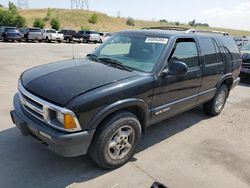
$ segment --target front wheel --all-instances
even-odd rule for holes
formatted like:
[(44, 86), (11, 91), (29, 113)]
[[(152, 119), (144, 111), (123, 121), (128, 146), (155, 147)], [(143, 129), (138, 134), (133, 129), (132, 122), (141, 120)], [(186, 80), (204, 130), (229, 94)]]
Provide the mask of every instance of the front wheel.
[(96, 132), (90, 147), (89, 153), (92, 158), (100, 167), (108, 169), (113, 169), (121, 166), (127, 162), (133, 155), (137, 144), (140, 139), (141, 135), (141, 126), (139, 121), (135, 115), (129, 112), (119, 112), (114, 115), (105, 121), (101, 124), (99, 126)]
[(221, 85), (216, 94), (215, 97), (203, 105), (205, 113), (209, 115), (216, 116), (220, 114), (224, 107), (228, 96), (229, 91), (228, 90), (227, 86), (223, 84), (224, 85)]

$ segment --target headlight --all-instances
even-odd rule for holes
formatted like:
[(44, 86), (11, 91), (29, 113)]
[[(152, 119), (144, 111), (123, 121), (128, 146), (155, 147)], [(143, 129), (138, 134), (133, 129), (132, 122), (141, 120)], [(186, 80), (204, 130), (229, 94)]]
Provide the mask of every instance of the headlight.
[(64, 114), (60, 112), (56, 112), (56, 118), (58, 122), (62, 125), (64, 129), (76, 129), (77, 127), (77, 125), (74, 118), (71, 114), (65, 113), (67, 114)]

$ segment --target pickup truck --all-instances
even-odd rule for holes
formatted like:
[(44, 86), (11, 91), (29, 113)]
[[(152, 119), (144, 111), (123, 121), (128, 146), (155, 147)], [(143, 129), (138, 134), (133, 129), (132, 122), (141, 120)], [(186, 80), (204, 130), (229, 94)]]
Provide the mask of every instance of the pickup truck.
[(101, 45), (83, 59), (65, 61), (39, 66), (28, 70), (21, 74), (18, 84), (18, 93), (14, 98), (14, 108), (11, 112), (12, 119), (24, 136), (30, 135), (47, 148), (65, 157), (71, 157), (89, 153), (92, 158), (100, 167), (110, 169), (119, 167), (127, 162), (133, 155), (142, 135), (146, 132), (147, 127), (153, 125), (175, 115), (203, 104), (205, 113), (211, 116), (216, 116), (220, 114), (224, 107), (231, 90), (240, 82), (239, 75), (242, 62), (239, 50), (233, 38), (225, 33), (208, 33), (200, 31), (191, 30), (175, 31), (171, 30), (143, 29), (145, 30), (122, 31), (111, 36), (109, 40)]
[(48, 42), (56, 41), (60, 43), (64, 40), (64, 35), (53, 29), (44, 29), (42, 34), (43, 38), (44, 41), (45, 39), (47, 43)]

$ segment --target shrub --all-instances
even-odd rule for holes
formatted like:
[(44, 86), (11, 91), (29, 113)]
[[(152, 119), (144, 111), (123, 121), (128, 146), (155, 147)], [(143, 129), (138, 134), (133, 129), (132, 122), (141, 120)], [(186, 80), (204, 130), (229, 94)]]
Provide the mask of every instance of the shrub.
[(43, 29), (44, 29), (45, 25), (45, 24), (44, 20), (40, 18), (36, 18), (34, 21), (33, 26), (36, 27)]
[(128, 16), (126, 23), (126, 24), (130, 26), (134, 26), (135, 24), (135, 20), (133, 18), (129, 17)]
[(60, 28), (60, 22), (59, 18), (53, 18), (50, 23), (50, 24), (52, 28), (52, 29), (59, 30)]
[(80, 26), (81, 30), (90, 30), (90, 27), (88, 26), (81, 26), (81, 28)]
[(97, 14), (92, 14), (92, 15), (88, 20), (88, 22), (92, 24), (96, 24), (98, 20), (98, 18)]

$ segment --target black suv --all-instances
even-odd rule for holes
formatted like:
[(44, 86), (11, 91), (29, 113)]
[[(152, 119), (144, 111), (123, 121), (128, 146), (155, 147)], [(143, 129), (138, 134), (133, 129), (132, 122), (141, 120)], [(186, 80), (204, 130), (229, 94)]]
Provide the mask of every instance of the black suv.
[(245, 80), (249, 81), (250, 79), (250, 42), (247, 42), (247, 43), (243, 45), (240, 49), (242, 56), (242, 60), (243, 60), (240, 76), (243, 79), (241, 80)]
[(9, 41), (17, 41), (21, 42), (22, 38), (21, 40), (21, 34), (19, 30), (15, 27), (2, 26), (1, 28), (0, 26), (0, 39), (1, 39), (6, 42)]
[(82, 34), (76, 32), (75, 30), (64, 29), (59, 32), (60, 33), (64, 34), (64, 40), (69, 43), (73, 41), (75, 41), (79, 42), (83, 41), (83, 37)]
[(14, 98), (14, 109), (11, 113), (12, 120), (21, 131), (23, 135), (31, 135), (49, 149), (63, 156), (71, 157), (89, 153), (95, 162), (103, 168), (115, 168), (124, 164), (132, 157), (138, 142), (148, 126), (155, 124), (177, 114), (204, 104), (204, 109), (207, 114), (215, 116), (221, 112), (232, 88), (240, 82), (238, 76), (240, 72), (241, 60), (239, 49), (232, 37), (224, 34), (213, 34), (190, 31), (150, 30), (125, 31), (114, 34), (110, 39), (85, 58), (44, 65), (26, 71), (20, 76), (18, 93)]

